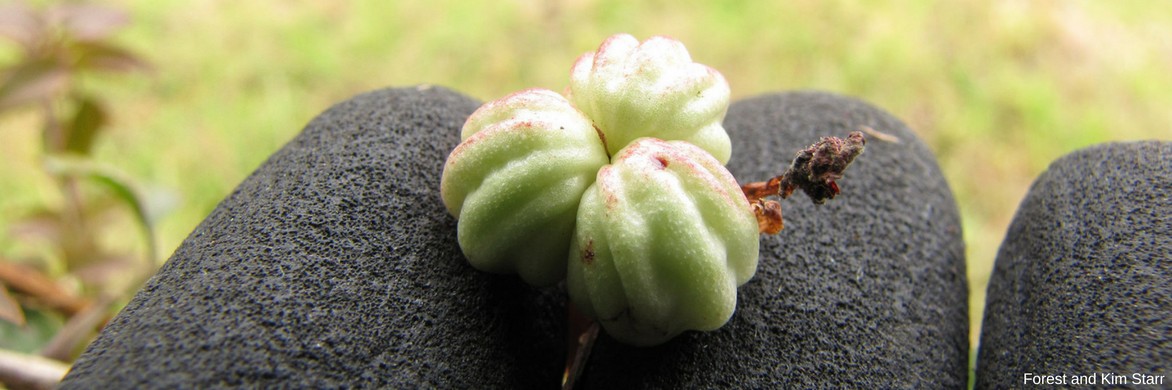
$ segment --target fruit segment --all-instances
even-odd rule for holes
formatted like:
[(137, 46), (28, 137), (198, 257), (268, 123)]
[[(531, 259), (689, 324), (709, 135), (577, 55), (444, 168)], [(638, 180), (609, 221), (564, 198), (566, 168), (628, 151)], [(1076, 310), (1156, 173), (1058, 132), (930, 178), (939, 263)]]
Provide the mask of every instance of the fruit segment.
[(458, 219), (457, 235), (461, 249), (472, 265), (480, 270), (497, 273), (518, 273), (528, 283), (539, 286), (553, 284), (564, 278), (566, 270), (565, 258), (582, 194), (593, 182), (600, 167), (608, 163), (608, 157), (592, 124), (562, 96), (552, 91), (531, 88), (485, 105), (471, 115), (462, 132), (463, 141), (448, 157), (441, 180), (441, 197), (448, 211)]
[(717, 160), (700, 148), (685, 142), (642, 138), (617, 153), (612, 164), (602, 168), (582, 199), (569, 255), (568, 288), (572, 300), (584, 313), (598, 320), (612, 337), (633, 345), (656, 345), (686, 330), (714, 330), (726, 323), (736, 306), (737, 287), (748, 281), (755, 272), (758, 259), (758, 225), (748, 202), (734, 178)]
[(682, 43), (667, 37), (653, 37), (641, 43), (633, 36), (621, 34), (608, 38), (596, 52), (586, 53), (578, 59), (571, 71), (571, 82), (568, 94), (574, 105), (586, 114), (605, 137), (607, 151), (612, 155), (636, 139), (643, 137), (687, 141), (707, 151), (721, 163), (727, 163), (731, 153), (730, 140), (721, 123), (729, 106), (730, 92), (728, 84), (718, 71), (693, 61)]

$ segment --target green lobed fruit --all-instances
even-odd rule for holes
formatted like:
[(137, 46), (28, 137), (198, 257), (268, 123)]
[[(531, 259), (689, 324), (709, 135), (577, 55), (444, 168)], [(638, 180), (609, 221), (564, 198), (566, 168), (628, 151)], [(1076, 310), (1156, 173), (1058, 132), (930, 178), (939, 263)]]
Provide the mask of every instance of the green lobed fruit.
[(727, 163), (731, 153), (730, 139), (721, 124), (729, 105), (730, 89), (722, 75), (710, 67), (693, 62), (682, 42), (667, 37), (653, 37), (641, 43), (633, 36), (621, 34), (608, 38), (596, 52), (586, 53), (578, 59), (571, 71), (571, 82), (568, 94), (574, 105), (588, 116), (603, 135), (608, 152), (612, 155), (636, 139), (644, 137), (687, 141), (704, 149), (722, 163)]
[(758, 259), (758, 225), (748, 202), (734, 178), (714, 157), (690, 143), (642, 137), (617, 153), (611, 165), (603, 167), (581, 200), (571, 247), (567, 284), (571, 299), (587, 315), (597, 319), (612, 337), (633, 345), (654, 345), (664, 342), (686, 330), (714, 330), (727, 322), (735, 308), (737, 289), (754, 275)]
[(472, 113), (461, 133), (462, 141), (447, 159), (441, 181), (442, 199), (449, 212), (458, 219), (457, 239), (472, 266), (492, 273), (517, 273), (530, 285), (550, 285), (566, 277), (571, 300), (617, 339), (633, 345), (657, 345), (686, 330), (714, 330), (727, 322), (736, 306), (737, 288), (755, 274), (758, 252), (758, 224), (747, 199), (729, 172), (722, 166), (730, 157), (730, 139), (721, 124), (729, 103), (729, 87), (718, 71), (693, 62), (681, 42), (658, 36), (641, 43), (629, 35), (615, 35), (602, 44), (597, 52), (584, 54), (574, 66), (566, 97), (544, 89), (525, 90), (489, 103)]
[(461, 249), (472, 265), (480, 270), (497, 273), (518, 273), (528, 283), (539, 286), (553, 284), (564, 278), (566, 271), (565, 261), (581, 195), (594, 181), (599, 168), (608, 163), (608, 157), (591, 122), (561, 95), (547, 90), (532, 89), (522, 91), (482, 106), (469, 117), (462, 131), (462, 141), (448, 157), (441, 179), (441, 197), (448, 211), (458, 219), (457, 235)]

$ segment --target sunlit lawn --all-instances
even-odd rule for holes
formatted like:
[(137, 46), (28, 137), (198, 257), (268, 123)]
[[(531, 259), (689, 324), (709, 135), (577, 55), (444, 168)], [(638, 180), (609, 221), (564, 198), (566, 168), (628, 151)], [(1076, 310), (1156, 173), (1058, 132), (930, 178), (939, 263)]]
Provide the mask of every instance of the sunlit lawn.
[[(115, 112), (115, 126), (96, 154), (175, 199), (175, 207), (159, 221), (161, 248), (168, 255), (225, 195), (320, 111), (355, 94), (382, 87), (433, 84), (450, 87), (485, 101), (525, 87), (564, 88), (572, 60), (614, 32), (629, 32), (641, 38), (662, 34), (683, 40), (696, 60), (721, 70), (737, 98), (796, 89), (820, 89), (859, 97), (902, 117), (935, 152), (957, 198), (964, 219), (975, 343), (987, 278), (1003, 234), (1029, 184), (1055, 158), (1082, 147), (1106, 141), (1172, 137), (1172, 2), (889, 1), (867, 7), (838, 1), (736, 2), (686, 1), (674, 2), (578, 1), (411, 2), (113, 0), (133, 13), (135, 21), (120, 40), (137, 49), (155, 65), (151, 75), (92, 80), (92, 88), (108, 95)], [(6, 161), (0, 168), (0, 226), (31, 207), (60, 201), (52, 182), (37, 169), (39, 153), (35, 118), (30, 115), (0, 116), (0, 152)], [(132, 224), (115, 222), (112, 243), (135, 248)], [(0, 237), (0, 254), (27, 253), (31, 245)], [(0, 59), (12, 58), (8, 46)]]

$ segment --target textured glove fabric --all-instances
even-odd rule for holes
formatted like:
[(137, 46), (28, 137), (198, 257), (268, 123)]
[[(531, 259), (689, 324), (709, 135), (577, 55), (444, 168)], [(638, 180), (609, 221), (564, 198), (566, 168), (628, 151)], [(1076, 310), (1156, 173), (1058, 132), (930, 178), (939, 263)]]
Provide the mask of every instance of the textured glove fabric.
[(990, 282), (981, 335), (976, 388), (1017, 388), (1046, 383), (1071, 385), (1092, 384), (1105, 387), (1143, 385), (1170, 386), (1169, 369), (1172, 365), (1172, 248), (1172, 142), (1149, 141), (1103, 144), (1077, 151), (1055, 161), (1033, 184), (1019, 208), (998, 254)]
[(256, 170), (196, 228), (171, 258), (81, 356), (63, 382), (64, 388), (197, 388), (227, 386), (317, 388), (361, 387), (518, 388), (559, 386), (564, 358), (564, 294), (554, 289), (535, 290), (514, 276), (498, 276), (474, 270), (462, 256), (456, 240), (456, 221), (445, 210), (438, 193), (444, 159), (459, 141), (460, 126), (480, 102), (443, 88), (407, 88), (372, 91), (332, 107), (312, 121), (304, 131)]

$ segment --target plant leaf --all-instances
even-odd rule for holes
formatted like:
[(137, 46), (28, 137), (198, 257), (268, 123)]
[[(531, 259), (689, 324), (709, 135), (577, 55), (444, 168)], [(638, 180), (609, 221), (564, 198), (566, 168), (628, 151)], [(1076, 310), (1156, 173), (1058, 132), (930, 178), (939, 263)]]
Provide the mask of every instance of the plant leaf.
[(87, 178), (105, 186), (120, 200), (129, 206), (137, 223), (141, 226), (148, 246), (147, 261), (153, 265), (156, 254), (156, 241), (152, 222), (147, 213), (147, 208), (142, 195), (129, 176), (112, 167), (100, 164), (87, 158), (72, 156), (49, 156), (45, 158), (46, 170), (53, 174)]
[(70, 75), (69, 70), (52, 61), (45, 59), (41, 60), (27, 61), (17, 65), (9, 70), (0, 84), (0, 112), (13, 107), (50, 99), (66, 91), (69, 85)]
[(96, 286), (104, 288), (113, 282), (118, 283), (117, 278), (133, 274), (140, 263), (135, 260), (138, 260), (129, 254), (123, 255), (111, 254), (90, 262), (84, 266), (78, 268), (71, 271), (74, 276), (86, 286)]
[(62, 30), (75, 39), (86, 41), (100, 40), (106, 38), (129, 22), (129, 16), (123, 11), (114, 8), (89, 4), (62, 4), (51, 7), (46, 10), (46, 17), (51, 24), (60, 26)]
[(0, 321), (0, 349), (19, 351), (25, 353), (37, 353), (61, 328), (65, 324), (62, 316), (50, 310), (40, 310), (32, 308), (25, 308), (26, 323), (23, 327)]
[(74, 50), (80, 55), (76, 66), (80, 69), (113, 72), (126, 72), (138, 70), (149, 70), (150, 66), (143, 60), (128, 49), (107, 43), (91, 41), (74, 42)]
[(27, 296), (35, 298), (56, 310), (72, 315), (90, 305), (90, 300), (75, 296), (70, 292), (62, 288), (56, 281), (37, 269), (8, 261), (0, 258), (0, 278), (5, 284)]
[(82, 311), (71, 317), (42, 349), (40, 355), (62, 361), (72, 361), (74, 352), (80, 344), (88, 339), (94, 332), (98, 328), (109, 319), (111, 306), (115, 302), (111, 297), (101, 296), (92, 304)]
[(104, 107), (94, 98), (87, 96), (82, 96), (79, 100), (77, 110), (64, 129), (66, 140), (66, 150), (81, 155), (89, 155), (95, 140), (107, 121), (108, 115)]
[(9, 225), (8, 232), (14, 238), (27, 241), (35, 239), (44, 239), (50, 241), (56, 241), (60, 239), (63, 234), (63, 225), (60, 213), (56, 210), (42, 209), (35, 209), (35, 210), (20, 217)]
[(21, 305), (12, 297), (5, 284), (0, 280), (0, 318), (18, 326), (24, 326), (26, 322)]
[(27, 53), (33, 51), (40, 41), (44, 40), (46, 36), (46, 25), (38, 13), (24, 4), (7, 4), (0, 7), (0, 36), (8, 37), (22, 46)]

